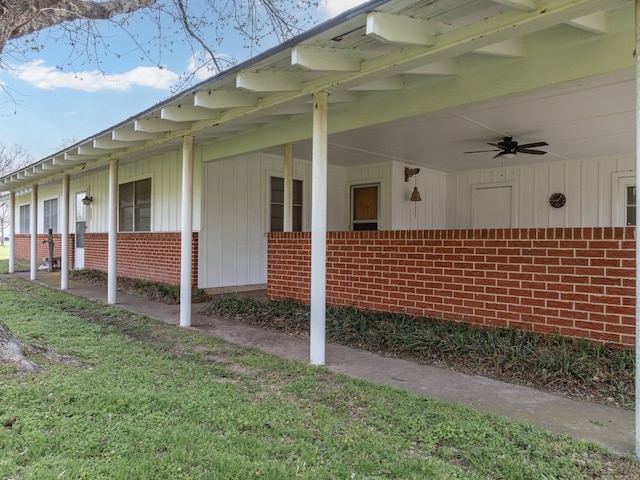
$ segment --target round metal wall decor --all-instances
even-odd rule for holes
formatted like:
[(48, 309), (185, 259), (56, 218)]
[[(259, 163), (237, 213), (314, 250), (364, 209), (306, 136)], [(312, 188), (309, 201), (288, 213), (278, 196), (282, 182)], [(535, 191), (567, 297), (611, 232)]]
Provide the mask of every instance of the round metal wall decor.
[(549, 201), (550, 205), (555, 208), (560, 208), (564, 206), (566, 202), (566, 198), (564, 194), (560, 193), (555, 193), (550, 196)]

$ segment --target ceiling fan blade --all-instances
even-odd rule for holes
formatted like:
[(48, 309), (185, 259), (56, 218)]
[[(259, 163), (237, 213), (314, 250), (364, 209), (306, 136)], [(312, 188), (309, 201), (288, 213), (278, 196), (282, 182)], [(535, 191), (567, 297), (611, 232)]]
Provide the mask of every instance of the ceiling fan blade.
[(543, 155), (547, 153), (546, 151), (539, 150), (523, 149), (519, 148), (516, 150), (520, 153), (530, 154), (537, 155)]
[(538, 142), (523, 144), (516, 147), (520, 152), (522, 148), (523, 149), (534, 148), (544, 146), (548, 146), (547, 142), (541, 141), (543, 142)]
[(500, 151), (496, 149), (491, 149), (493, 150), (485, 150), (473, 151), (469, 151), (463, 152), (463, 154), (476, 153), (482, 153), (489, 152)]

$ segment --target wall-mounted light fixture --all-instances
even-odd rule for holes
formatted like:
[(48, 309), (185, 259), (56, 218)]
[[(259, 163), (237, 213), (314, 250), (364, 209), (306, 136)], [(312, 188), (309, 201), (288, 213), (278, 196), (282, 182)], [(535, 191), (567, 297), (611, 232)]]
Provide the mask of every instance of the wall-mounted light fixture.
[(83, 205), (88, 206), (92, 203), (94, 197), (86, 195), (82, 200)]

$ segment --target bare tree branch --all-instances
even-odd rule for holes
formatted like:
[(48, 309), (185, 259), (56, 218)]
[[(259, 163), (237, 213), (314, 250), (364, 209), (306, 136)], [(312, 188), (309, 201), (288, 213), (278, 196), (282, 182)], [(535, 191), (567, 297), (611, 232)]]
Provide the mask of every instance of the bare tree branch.
[(94, 20), (101, 20), (110, 19), (121, 14), (128, 14), (140, 9), (152, 6), (158, 0), (116, 0), (104, 2), (75, 0), (0, 0), (0, 51), (5, 47), (7, 41), (21, 37), (46, 28), (82, 18)]

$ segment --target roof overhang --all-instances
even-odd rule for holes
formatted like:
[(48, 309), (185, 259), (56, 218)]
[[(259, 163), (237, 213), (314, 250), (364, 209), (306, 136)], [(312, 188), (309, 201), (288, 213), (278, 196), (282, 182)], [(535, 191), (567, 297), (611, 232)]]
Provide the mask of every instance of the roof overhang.
[(585, 84), (586, 80), (629, 71), (634, 65), (634, 3), (627, 0), (392, 0), (369, 2), (175, 96), (139, 114), (40, 161), (0, 178), (3, 190), (19, 190), (34, 184), (57, 181), (65, 174), (73, 175), (103, 167), (112, 159), (132, 162), (158, 152), (179, 149), (181, 136), (192, 135), (198, 144), (212, 143), (210, 160), (306, 140), (311, 136), (312, 93), (329, 91), (329, 128), (332, 135), (389, 122), (404, 122), (421, 115), (436, 115), (440, 112), (467, 112), (482, 103), (552, 88), (559, 94), (576, 89), (568, 85)]

